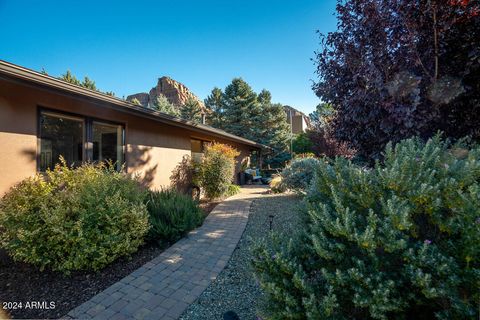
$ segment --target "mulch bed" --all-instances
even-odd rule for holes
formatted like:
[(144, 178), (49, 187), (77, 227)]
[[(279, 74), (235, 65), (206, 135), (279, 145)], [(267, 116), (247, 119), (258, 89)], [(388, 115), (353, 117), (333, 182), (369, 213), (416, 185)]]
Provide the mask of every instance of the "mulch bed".
[[(74, 308), (121, 279), (157, 256), (164, 250), (155, 244), (147, 244), (141, 248), (129, 258), (121, 258), (99, 272), (73, 272), (70, 276), (66, 276), (61, 273), (47, 270), (40, 273), (37, 267), (27, 264), (13, 261), (4, 250), (0, 249), (0, 301), (5, 302), (22, 302), (23, 307), (15, 310), (7, 310), (13, 318), (57, 318), (64, 315)], [(29, 309), (25, 308), (27, 302), (46, 301), (47, 305), (51, 302), (55, 303), (55, 309)]]
[[(102, 270), (95, 272), (72, 272), (68, 277), (61, 273), (47, 270), (40, 272), (38, 268), (28, 264), (13, 261), (4, 250), (0, 248), (0, 300), (2, 304), (0, 308), (4, 308), (4, 302), (21, 303), (21, 308), (6, 310), (12, 318), (58, 318), (66, 315), (69, 311), (110, 286), (157, 256), (166, 249), (157, 244), (149, 243), (142, 247), (135, 253), (129, 257), (120, 258)], [(55, 303), (55, 308), (33, 308), (27, 306), (27, 302), (31, 305), (33, 301), (44, 302), (48, 307), (51, 302)], [(200, 204), (206, 215), (208, 215), (218, 203), (204, 202)]]

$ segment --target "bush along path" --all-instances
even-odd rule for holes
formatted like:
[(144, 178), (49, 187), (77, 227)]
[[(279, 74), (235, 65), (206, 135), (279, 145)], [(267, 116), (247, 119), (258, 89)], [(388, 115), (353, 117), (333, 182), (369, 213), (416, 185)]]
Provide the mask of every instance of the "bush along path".
[(244, 188), (241, 193), (228, 199), (217, 206), (206, 219), (202, 226), (192, 231), (185, 237), (166, 250), (160, 255), (118, 282), (114, 284), (88, 301), (69, 312), (67, 317), (86, 319), (92, 318), (107, 319), (129, 319), (133, 318), (148, 319), (175, 319), (179, 317), (189, 304), (195, 301), (198, 297), (225, 267), (241, 236), (247, 223), (250, 206), (252, 199), (260, 196), (266, 189), (256, 186), (249, 188)]
[(210, 320), (223, 319), (226, 312), (233, 311), (241, 320), (256, 319), (261, 315), (258, 310), (263, 302), (262, 292), (255, 278), (251, 265), (252, 254), (251, 250), (254, 243), (264, 240), (267, 244), (271, 243), (270, 236), (270, 216), (273, 214), (272, 231), (282, 238), (287, 239), (301, 230), (301, 211), (299, 207), (302, 203), (300, 197), (290, 194), (278, 194), (263, 197), (255, 200), (251, 208), (246, 228), (231, 258), (225, 268), (200, 296), (182, 315), (180, 319), (185, 320)]

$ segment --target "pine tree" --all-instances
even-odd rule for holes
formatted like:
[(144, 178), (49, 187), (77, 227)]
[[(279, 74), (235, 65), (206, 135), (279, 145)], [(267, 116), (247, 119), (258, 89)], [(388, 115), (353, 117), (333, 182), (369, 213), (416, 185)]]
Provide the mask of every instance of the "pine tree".
[(225, 122), (224, 130), (229, 132), (255, 141), (258, 137), (256, 134), (258, 123), (256, 120), (260, 112), (256, 94), (248, 84), (241, 78), (234, 78), (231, 84), (226, 87), (224, 95), (224, 108)]
[(290, 158), (289, 148), (291, 137), (290, 129), (283, 106), (280, 104), (272, 104), (271, 99), (271, 93), (264, 89), (258, 94), (258, 101), (261, 108), (256, 120), (259, 130), (258, 134), (259, 136), (258, 141), (269, 146), (273, 149), (271, 156), (265, 160), (265, 163), (275, 165), (273, 166), (280, 165)]
[[(68, 82), (72, 84), (96, 91), (100, 91), (96, 86), (95, 81), (91, 80), (88, 76), (85, 76), (83, 81), (78, 80), (71, 72), (70, 70), (67, 70), (66, 73), (61, 75), (58, 79)], [(115, 97), (115, 93), (112, 91), (103, 92), (108, 95)], [(45, 69), (42, 68), (41, 74), (42, 73), (43, 74), (48, 75)]]
[(173, 105), (164, 95), (160, 94), (159, 94), (156, 99), (152, 107), (152, 109), (156, 110), (160, 112), (168, 114), (174, 116), (179, 116), (180, 114), (175, 105)]
[(180, 112), (181, 118), (187, 120), (192, 121), (197, 123), (201, 123), (202, 119), (203, 110), (202, 109), (199, 102), (195, 99), (191, 97), (189, 97), (185, 103), (181, 108)]
[(226, 87), (224, 92), (218, 88), (214, 88), (211, 94), (205, 101), (205, 105), (212, 111), (208, 121), (210, 125), (245, 138), (258, 142), (271, 147), (272, 151), (270, 158), (264, 162), (276, 165), (281, 164), (290, 158), (289, 150), (290, 140), (290, 132), (283, 106), (279, 104), (272, 104), (271, 99), (271, 93), (267, 90), (263, 90), (257, 95), (248, 84), (242, 78), (236, 78)]
[(130, 102), (136, 105), (141, 106), (141, 105), (140, 101), (136, 98), (133, 98)]
[(223, 91), (219, 88), (215, 87), (210, 94), (204, 101), (206, 108), (211, 111), (207, 119), (207, 123), (215, 128), (224, 129), (225, 116)]
[(331, 122), (333, 118), (335, 113), (335, 109), (333, 108), (332, 104), (328, 103), (321, 103), (316, 106), (316, 110), (309, 114), (309, 117), (313, 126), (316, 127), (323, 127), (327, 126), (329, 122)]
[(97, 91), (96, 85), (94, 81), (90, 79), (86, 76), (85, 76), (83, 81), (80, 85), (88, 89), (92, 90)]
[(65, 74), (61, 75), (60, 79), (75, 85), (81, 86), (82, 85), (80, 81), (69, 71), (71, 70), (67, 70), (67, 71)]

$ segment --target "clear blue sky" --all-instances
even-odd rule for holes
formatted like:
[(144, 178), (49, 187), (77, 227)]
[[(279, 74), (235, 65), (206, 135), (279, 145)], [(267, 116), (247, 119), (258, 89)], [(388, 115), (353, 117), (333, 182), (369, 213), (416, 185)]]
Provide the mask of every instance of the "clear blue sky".
[(263, 1), (238, 0), (208, 1), (138, 1), (36, 1), (0, 0), (0, 59), (37, 70), (44, 68), (50, 75), (57, 76), (70, 69), (79, 79), (86, 75), (96, 81), (97, 87), (104, 91), (113, 91), (119, 96), (148, 91), (155, 85), (158, 77), (166, 75), (183, 83), (203, 100), (215, 86), (223, 88), (235, 77), (243, 77), (257, 92), (264, 88), (271, 91), (274, 101), (294, 106), (308, 114), (320, 102), (311, 89), (311, 80), (316, 78), (314, 65), (311, 59), (320, 45), (316, 30), (323, 32), (333, 31), (336, 27), (336, 21), (334, 16), (335, 0)]

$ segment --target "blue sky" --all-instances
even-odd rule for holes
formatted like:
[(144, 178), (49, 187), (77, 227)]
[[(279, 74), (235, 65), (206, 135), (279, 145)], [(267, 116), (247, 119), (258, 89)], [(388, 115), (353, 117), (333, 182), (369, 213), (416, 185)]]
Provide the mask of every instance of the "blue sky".
[(223, 88), (235, 77), (243, 77), (257, 92), (264, 88), (271, 91), (274, 101), (294, 106), (308, 114), (320, 102), (311, 89), (312, 79), (316, 79), (315, 67), (311, 59), (319, 46), (319, 40), (316, 30), (323, 32), (335, 31), (336, 21), (333, 16), (336, 0), (263, 1), (173, 1), (34, 1), (0, 0), (0, 59), (37, 70), (44, 68), (51, 75), (57, 76), (70, 69), (79, 79), (86, 75), (96, 81), (97, 87), (104, 91), (113, 91), (120, 97), (139, 92), (148, 92), (156, 83), (158, 77), (166, 75), (183, 83), (203, 100), (215, 86)]

